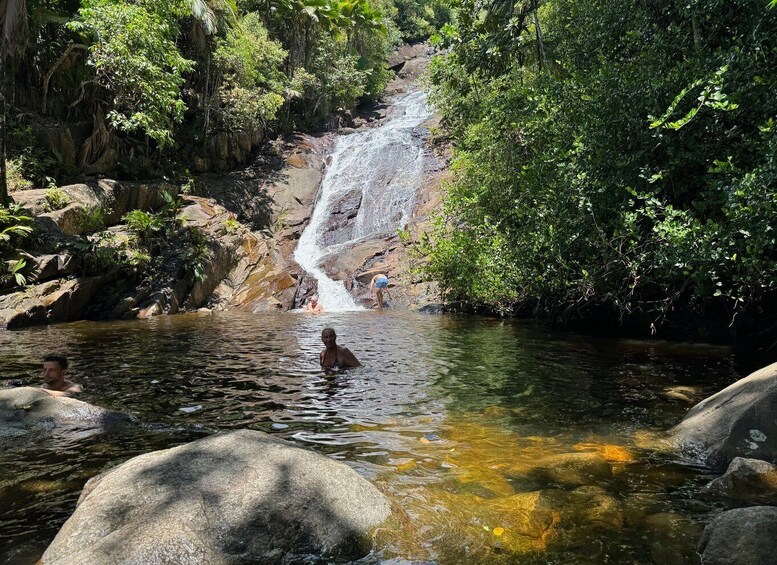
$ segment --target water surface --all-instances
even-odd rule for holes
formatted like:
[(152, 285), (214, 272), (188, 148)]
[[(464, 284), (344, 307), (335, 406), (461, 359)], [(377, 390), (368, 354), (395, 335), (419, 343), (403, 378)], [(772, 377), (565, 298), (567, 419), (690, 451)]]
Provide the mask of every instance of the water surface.
[[(105, 323), (83, 322), (0, 334), (0, 377), (39, 382), (40, 355), (53, 350), (71, 357), (73, 379), (84, 385), (83, 401), (135, 414), (143, 425), (100, 433), (82, 430), (54, 430), (31, 437), (0, 437), (0, 563), (34, 563), (71, 513), (84, 483), (91, 477), (138, 454), (177, 445), (218, 431), (247, 428), (268, 432), (346, 462), (381, 488), (404, 512), (402, 524), (377, 534), (377, 551), (363, 562), (415, 560), (440, 563), (620, 563), (693, 562), (701, 527), (718, 509), (698, 497), (699, 489), (710, 477), (704, 470), (684, 465), (655, 449), (654, 435), (680, 420), (689, 405), (659, 396), (671, 386), (686, 386), (703, 398), (737, 379), (733, 355), (723, 348), (581, 338), (553, 334), (520, 321), (368, 311), (313, 316), (300, 313), (254, 314), (216, 313), (161, 317), (149, 320)], [(337, 330), (340, 344), (348, 346), (366, 366), (328, 379), (318, 368), (321, 329), (329, 324)], [(586, 453), (601, 455), (608, 471), (579, 475), (574, 468), (554, 474), (537, 468), (545, 459)]]

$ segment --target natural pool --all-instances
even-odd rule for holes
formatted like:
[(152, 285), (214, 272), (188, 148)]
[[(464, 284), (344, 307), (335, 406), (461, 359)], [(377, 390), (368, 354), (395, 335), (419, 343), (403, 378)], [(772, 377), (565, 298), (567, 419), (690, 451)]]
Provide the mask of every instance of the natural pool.
[[(73, 510), (81, 488), (89, 478), (140, 453), (177, 445), (215, 432), (247, 427), (272, 433), (345, 462), (378, 485), (406, 514), (402, 527), (377, 532), (377, 552), (362, 562), (509, 563), (694, 563), (697, 540), (704, 523), (720, 509), (697, 495), (710, 476), (702, 469), (687, 466), (654, 449), (654, 434), (670, 427), (686, 413), (688, 405), (659, 396), (668, 386), (694, 386), (702, 398), (739, 379), (733, 354), (725, 348), (597, 339), (554, 334), (523, 322), (456, 316), (426, 316), (412, 313), (364, 311), (315, 316), (292, 313), (260, 314), (191, 314), (136, 321), (102, 323), (84, 322), (0, 334), (0, 377), (38, 383), (41, 354), (57, 350), (71, 357), (73, 379), (84, 385), (83, 401), (136, 415), (143, 424), (97, 434), (82, 430), (58, 430), (33, 437), (0, 437), (0, 563), (34, 563)], [(320, 330), (329, 324), (337, 329), (340, 344), (349, 347), (366, 366), (331, 379), (319, 371)], [(608, 464), (604, 468), (580, 454), (599, 454)]]

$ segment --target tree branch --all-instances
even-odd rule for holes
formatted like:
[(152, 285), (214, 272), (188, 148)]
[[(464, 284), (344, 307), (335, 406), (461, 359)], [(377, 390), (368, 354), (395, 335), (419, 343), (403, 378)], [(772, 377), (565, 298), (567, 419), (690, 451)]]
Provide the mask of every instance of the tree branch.
[(43, 86), (43, 92), (42, 113), (46, 115), (46, 108), (47, 104), (49, 83), (53, 75), (56, 71), (66, 60), (75, 49), (88, 49), (87, 45), (79, 44), (70, 44), (67, 48), (46, 74)]

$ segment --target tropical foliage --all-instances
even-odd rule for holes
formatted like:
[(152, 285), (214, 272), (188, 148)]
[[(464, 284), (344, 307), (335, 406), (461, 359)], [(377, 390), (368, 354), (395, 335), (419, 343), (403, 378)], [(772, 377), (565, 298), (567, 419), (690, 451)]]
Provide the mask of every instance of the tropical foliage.
[[(47, 178), (59, 181), (76, 172), (107, 172), (128, 176), (150, 176), (185, 168), (215, 132), (233, 134), (300, 127), (319, 128), (340, 123), (361, 99), (380, 96), (390, 76), (386, 63), (387, 55), (402, 39), (396, 22), (401, 18), (393, 0), (66, 0), (10, 0), (0, 5), (4, 91), (12, 103), (1, 115), (8, 116), (8, 162), (13, 161), (14, 185), (23, 186), (26, 179), (37, 185)], [(53, 152), (45, 132), (53, 124), (72, 124), (77, 154), (75, 160)], [(8, 188), (0, 182), (0, 204)], [(15, 132), (26, 132), (23, 143)]]
[(472, 0), (456, 0), (455, 25), (446, 25), (438, 40), (449, 52), (435, 60), (432, 77), (434, 98), (456, 146), (455, 171), (431, 253), (430, 274), (443, 282), (447, 297), (505, 313), (526, 310), (567, 321), (601, 314), (647, 328), (667, 328), (692, 313), (695, 323), (706, 319), (743, 329), (774, 303), (777, 277), (777, 247), (774, 224), (777, 201), (777, 10), (749, 0), (634, 3), (628, 0), (607, 0), (494, 2), (486, 8)]

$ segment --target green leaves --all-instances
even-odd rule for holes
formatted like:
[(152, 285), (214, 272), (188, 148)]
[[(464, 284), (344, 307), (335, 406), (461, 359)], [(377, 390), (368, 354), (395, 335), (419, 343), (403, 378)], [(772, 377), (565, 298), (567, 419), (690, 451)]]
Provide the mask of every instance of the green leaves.
[(163, 147), (173, 143), (173, 125), (182, 121), (185, 105), (181, 97), (184, 75), (194, 69), (194, 62), (183, 57), (174, 42), (178, 31), (174, 20), (164, 12), (150, 11), (141, 5), (128, 4), (117, 0), (95, 0), (79, 11), (80, 20), (69, 24), (71, 29), (86, 36), (91, 41), (89, 63), (95, 73), (95, 79), (111, 96), (112, 106), (107, 115), (108, 121), (117, 129), (127, 132), (141, 131)]
[[(660, 127), (672, 130), (678, 130), (689, 123), (704, 106), (709, 107), (715, 110), (730, 111), (737, 109), (738, 105), (730, 102), (726, 94), (722, 92), (723, 75), (728, 71), (728, 65), (724, 65), (715, 72), (711, 78), (706, 81), (699, 79), (681, 91), (674, 99), (664, 114), (659, 118), (649, 117), (651, 130)], [(684, 116), (675, 121), (668, 121), (686, 95), (702, 85), (705, 85), (697, 98), (698, 104), (690, 109)]]
[[(554, 319), (586, 318), (592, 311), (659, 322), (663, 317), (713, 308), (733, 315), (746, 309), (753, 313), (777, 297), (777, 249), (774, 223), (777, 213), (777, 73), (771, 61), (777, 50), (777, 13), (749, 1), (694, 3), (691, 15), (683, 4), (642, 5), (619, 0), (582, 0), (560, 3), (479, 4), (471, 0), (458, 0), (456, 19), (439, 38), (448, 51), (434, 60), (430, 70), (433, 98), (455, 143), (454, 171), (430, 253), (429, 275), (440, 280), (447, 297), (499, 311), (531, 310)], [(541, 29), (551, 73), (540, 70), (529, 46), (537, 48)]]

